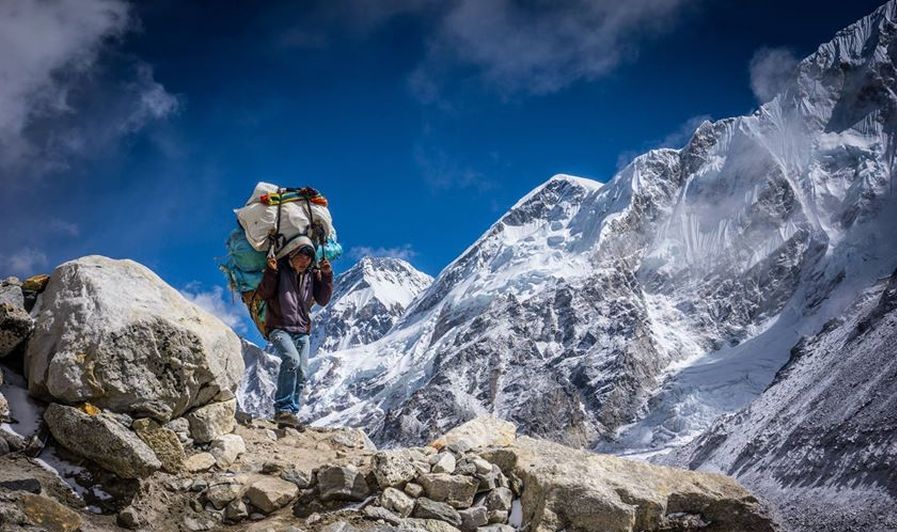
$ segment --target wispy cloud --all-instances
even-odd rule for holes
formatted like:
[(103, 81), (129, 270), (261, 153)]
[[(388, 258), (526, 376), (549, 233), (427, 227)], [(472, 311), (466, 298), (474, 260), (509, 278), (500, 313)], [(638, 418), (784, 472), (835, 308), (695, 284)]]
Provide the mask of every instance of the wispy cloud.
[(81, 233), (80, 228), (77, 224), (57, 218), (52, 218), (46, 221), (46, 228), (48, 232), (70, 237), (78, 237)]
[(646, 143), (642, 150), (627, 150), (618, 154), (616, 167), (618, 172), (624, 168), (640, 155), (652, 149), (661, 148), (683, 148), (690, 140), (699, 126), (706, 121), (712, 121), (712, 116), (705, 114), (701, 114), (689, 118), (680, 124), (677, 128), (663, 136), (661, 139)]
[(661, 140), (656, 143), (653, 147), (683, 148), (692, 137), (699, 126), (706, 121), (712, 121), (712, 117), (706, 114), (702, 114), (690, 118), (683, 122), (678, 128), (664, 136)]
[(48, 266), (48, 259), (45, 253), (30, 247), (20, 249), (7, 256), (0, 256), (0, 277), (4, 277), (7, 275), (13, 275), (21, 277), (27, 277), (41, 273), (45, 273)]
[(792, 51), (784, 48), (761, 48), (755, 52), (749, 64), (751, 88), (758, 102), (764, 103), (774, 98), (785, 86), (792, 77), (799, 61)]
[(443, 149), (419, 143), (416, 147), (414, 152), (415, 160), (423, 178), (433, 190), (442, 190), (454, 188), (467, 189), (473, 189), (479, 192), (484, 192), (497, 188), (497, 183), (473, 168), (452, 157)]
[(554, 2), (519, 2), (512, 0), (458, 0), (451, 3), (438, 24), (436, 33), (429, 43), (427, 57), (408, 78), (411, 89), (423, 102), (439, 102), (441, 87), (453, 79), (470, 77), (471, 66), (475, 77), (505, 96), (553, 93), (579, 80), (593, 80), (605, 75), (624, 62), (636, 57), (641, 44), (673, 27), (689, 0), (566, 0)]
[(394, 247), (378, 247), (358, 246), (350, 248), (349, 256), (357, 260), (366, 257), (390, 257), (399, 258), (408, 261), (412, 260), (417, 254), (410, 244)]
[(102, 61), (105, 53), (135, 25), (128, 4), (122, 0), (9, 0), (0, 4), (0, 82), (0, 181), (12, 175), (22, 178), (33, 177), (67, 167), (70, 158), (97, 152), (107, 144), (142, 128), (150, 121), (165, 117), (177, 109), (177, 99), (155, 81), (150, 66), (133, 58), (117, 59), (131, 65), (131, 77), (124, 80), (112, 78)]
[(247, 322), (250, 318), (244, 305), (238, 300), (231, 298), (231, 294), (220, 286), (214, 286), (209, 290), (203, 290), (199, 283), (192, 283), (180, 291), (186, 299), (218, 318), (224, 323), (236, 331), (242, 333), (247, 332)]

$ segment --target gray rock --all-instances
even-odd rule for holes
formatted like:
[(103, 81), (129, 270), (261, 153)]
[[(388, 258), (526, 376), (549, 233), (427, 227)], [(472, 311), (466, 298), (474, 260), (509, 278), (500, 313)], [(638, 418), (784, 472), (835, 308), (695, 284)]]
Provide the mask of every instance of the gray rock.
[(514, 532), (517, 530), (509, 525), (505, 524), (492, 524), (480, 527), (476, 529), (476, 532)]
[(367, 518), (374, 520), (382, 520), (392, 525), (399, 525), (402, 521), (401, 517), (390, 511), (382, 507), (367, 505), (362, 511), (363, 515)]
[(358, 532), (358, 529), (350, 524), (344, 521), (340, 521), (331, 523), (321, 528), (321, 532)]
[(210, 445), (209, 452), (215, 457), (218, 468), (225, 469), (235, 462), (238, 456), (246, 452), (246, 446), (242, 437), (235, 434), (225, 434), (214, 439)]
[(0, 481), (0, 488), (4, 488), (13, 491), (23, 491), (36, 494), (40, 494), (42, 490), (40, 482), (34, 478), (27, 478), (23, 479), (17, 479)]
[(184, 468), (189, 472), (199, 472), (207, 470), (217, 463), (214, 456), (206, 451), (189, 456), (184, 463)]
[(454, 455), (448, 452), (445, 452), (432, 456), (430, 462), (432, 466), (430, 470), (434, 473), (444, 473), (451, 474), (455, 472), (456, 464), (456, 460)]
[(420, 531), (429, 532), (460, 532), (459, 529), (444, 521), (432, 519), (408, 518), (404, 520), (403, 519), (402, 530), (410, 529), (416, 532)]
[(424, 488), (420, 484), (409, 482), (405, 487), (403, 491), (411, 497), (417, 498), (424, 494)]
[(189, 428), (189, 422), (184, 417), (180, 417), (173, 419), (164, 425), (165, 428), (171, 430), (177, 434), (179, 441), (184, 445), (191, 445), (193, 441), (190, 437)]
[(236, 399), (226, 401), (211, 403), (194, 410), (184, 416), (189, 424), (191, 437), (198, 443), (207, 443), (222, 435), (232, 432), (235, 426)]
[(492, 524), (496, 524), (506, 523), (508, 519), (509, 515), (509, 511), (497, 510), (488, 511), (487, 517), (488, 523)]
[(367, 497), (371, 491), (364, 477), (354, 466), (325, 466), (317, 470), (316, 478), (321, 501), (339, 500), (360, 501)]
[(244, 486), (237, 482), (227, 482), (211, 485), (205, 492), (205, 498), (215, 509), (220, 510), (224, 508), (231, 502), (241, 497), (244, 491)]
[(228, 521), (235, 522), (247, 518), (249, 514), (247, 505), (240, 499), (234, 499), (225, 507), (225, 517)]
[(246, 496), (251, 504), (267, 515), (287, 505), (298, 495), (299, 491), (295, 484), (276, 478), (267, 477), (256, 481), (252, 484), (246, 492)]
[(0, 302), (0, 359), (13, 352), (31, 333), (34, 327), (34, 322), (24, 307), (5, 302)]
[(502, 487), (498, 487), (487, 493), (484, 499), (484, 506), (490, 511), (510, 511), (513, 498), (513, 494), (510, 489)]
[(472, 505), (479, 483), (476, 479), (466, 476), (455, 476), (443, 473), (431, 473), (419, 476), (419, 480), (429, 498), (440, 502), (444, 502), (456, 508), (466, 508)]
[(396, 487), (401, 488), (408, 482), (412, 480), (418, 475), (418, 471), (411, 460), (406, 453), (400, 450), (379, 451), (374, 455), (372, 463), (373, 472), (381, 489), (389, 487)]
[(0, 437), (0, 456), (7, 454), (11, 451), (9, 444), (6, 439), (1, 436)]
[(11, 414), (8, 402), (4, 395), (0, 391), (0, 422), (5, 423), (11, 421)]
[(486, 508), (482, 506), (476, 506), (462, 510), (458, 512), (462, 520), (462, 522), (459, 528), (464, 532), (473, 532), (478, 527), (486, 525), (488, 522), (488, 512)]
[(306, 489), (312, 485), (312, 476), (307, 472), (292, 466), (281, 471), (280, 476), (283, 480), (291, 482), (301, 489)]
[(6, 303), (15, 307), (25, 308), (25, 301), (21, 286), (21, 281), (13, 276), (0, 282), (0, 304)]
[(407, 517), (411, 512), (415, 505), (414, 499), (402, 492), (394, 488), (390, 487), (384, 490), (380, 497), (380, 503), (383, 507), (396, 513), (402, 517)]
[(137, 435), (151, 448), (161, 463), (164, 470), (170, 473), (174, 473), (183, 469), (186, 456), (184, 449), (177, 436), (174, 432), (161, 426), (155, 421), (149, 418), (142, 418), (133, 422), (132, 427)]
[(202, 515), (186, 515), (183, 521), (183, 527), (190, 532), (200, 532), (213, 529), (216, 525), (215, 521)]
[(64, 263), (55, 269), (36, 309), (35, 328), (25, 353), (29, 392), (35, 397), (75, 404), (87, 401), (104, 409), (165, 422), (192, 409), (206, 404), (225, 390), (232, 394), (239, 383), (244, 369), (239, 337), (217, 318), (191, 303), (147, 268), (131, 260), (114, 260), (99, 256), (89, 256)]
[(456, 509), (445, 503), (432, 500), (425, 497), (416, 500), (415, 506), (411, 516), (424, 519), (436, 519), (448, 522), (454, 526), (459, 526), (462, 522), (460, 515)]
[(53, 403), (44, 412), (44, 418), (50, 431), (57, 442), (74, 453), (94, 461), (104, 468), (123, 478), (141, 478), (161, 468), (162, 464), (150, 447), (133, 433), (123, 427), (113, 419), (101, 413), (97, 415), (90, 415), (79, 409)]
[(128, 506), (119, 512), (116, 517), (116, 523), (120, 526), (127, 529), (137, 529), (145, 524), (145, 519), (142, 518), (141, 512), (132, 506)]

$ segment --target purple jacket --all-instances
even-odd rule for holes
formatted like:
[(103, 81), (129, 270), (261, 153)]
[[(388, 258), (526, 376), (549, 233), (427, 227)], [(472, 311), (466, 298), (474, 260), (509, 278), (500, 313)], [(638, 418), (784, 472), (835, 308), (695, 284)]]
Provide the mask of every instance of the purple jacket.
[(313, 272), (296, 273), (289, 264), (288, 259), (284, 258), (279, 261), (277, 271), (266, 268), (256, 293), (267, 303), (265, 324), (266, 334), (276, 329), (281, 329), (291, 333), (310, 333), (311, 329), (310, 309), (314, 303), (323, 306), (327, 304), (331, 298), (333, 286), (333, 273)]

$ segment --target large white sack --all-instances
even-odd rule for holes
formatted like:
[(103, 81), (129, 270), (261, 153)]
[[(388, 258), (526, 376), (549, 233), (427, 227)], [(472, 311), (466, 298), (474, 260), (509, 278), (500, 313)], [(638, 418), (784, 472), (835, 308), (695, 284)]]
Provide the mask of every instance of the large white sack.
[[(247, 201), (245, 206), (234, 211), (246, 234), (247, 239), (252, 247), (258, 251), (267, 251), (267, 236), (277, 225), (277, 205), (268, 206), (260, 202), (260, 195), (276, 192), (279, 187), (270, 183), (259, 182), (252, 195)], [(308, 205), (303, 201), (283, 204), (281, 208), (280, 232), (288, 240), (297, 235), (306, 233), (310, 221), (308, 217)], [(323, 226), (325, 233), (325, 238), (335, 233), (332, 222), (332, 218), (328, 208), (323, 206), (312, 203), (311, 209), (314, 219)]]

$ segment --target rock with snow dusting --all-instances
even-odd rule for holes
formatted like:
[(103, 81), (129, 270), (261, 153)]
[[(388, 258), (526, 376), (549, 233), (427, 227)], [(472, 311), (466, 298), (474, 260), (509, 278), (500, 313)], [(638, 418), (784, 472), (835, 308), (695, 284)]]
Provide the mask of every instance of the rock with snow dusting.
[(232, 396), (243, 373), (239, 339), (233, 331), (218, 319), (191, 303), (147, 268), (131, 260), (115, 260), (100, 256), (88, 256), (57, 266), (35, 308), (36, 325), (25, 357), (30, 394), (71, 404), (87, 401), (112, 411), (155, 418), (162, 423), (218, 398)]
[(64, 447), (79, 455), (89, 459), (122, 478), (136, 479), (141, 478), (161, 468), (161, 463), (151, 448), (136, 435), (110, 416), (103, 413), (91, 415), (79, 409), (54, 403), (49, 406), (43, 415), (47, 425), (55, 440)]

